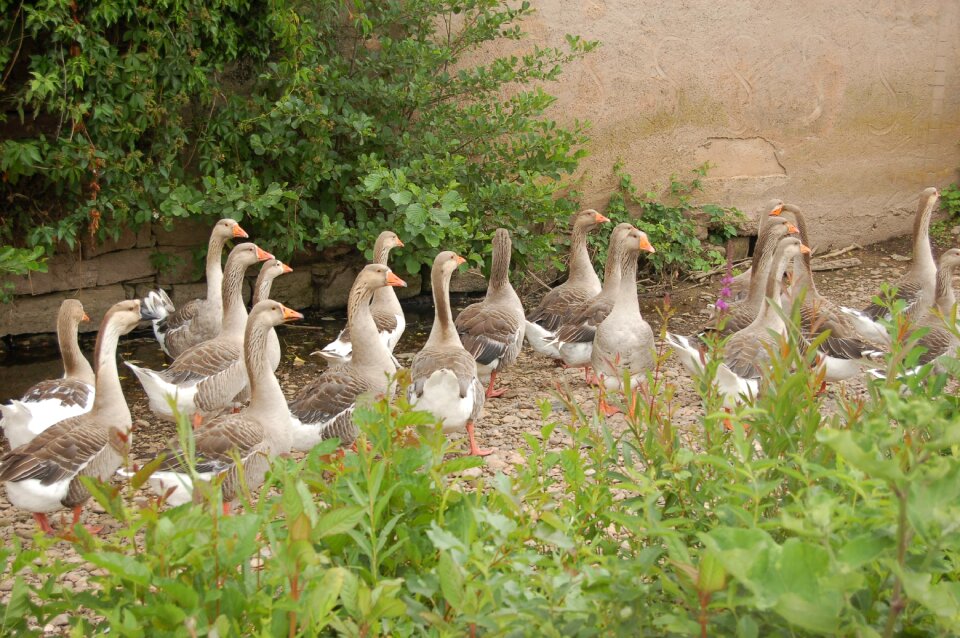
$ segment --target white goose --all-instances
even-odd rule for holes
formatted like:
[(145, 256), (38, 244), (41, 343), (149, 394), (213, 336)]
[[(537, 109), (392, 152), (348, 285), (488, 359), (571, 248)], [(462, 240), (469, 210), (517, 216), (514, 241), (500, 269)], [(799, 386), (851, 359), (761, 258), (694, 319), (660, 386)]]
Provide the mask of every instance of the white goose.
[(12, 449), (23, 445), (54, 424), (71, 417), (88, 412), (93, 404), (95, 393), (95, 379), (93, 370), (79, 348), (77, 335), (79, 322), (90, 320), (78, 299), (68, 299), (62, 303), (58, 314), (57, 325), (58, 342), (64, 367), (64, 375), (61, 379), (43, 381), (33, 386), (25, 392), (21, 399), (11, 401), (9, 405), (0, 406), (1, 422), (4, 433)]
[(408, 389), (408, 399), (412, 406), (431, 413), (442, 422), (443, 432), (467, 430), (471, 455), (484, 456), (493, 452), (478, 447), (475, 439), (474, 428), (485, 401), (484, 387), (477, 376), (475, 359), (463, 346), (452, 319), (449, 298), (449, 285), (452, 273), (466, 260), (451, 251), (443, 251), (435, 259), (431, 276), (435, 315), (433, 326), (427, 342), (410, 365), (412, 382)]
[[(762, 373), (769, 363), (769, 349), (776, 347), (776, 336), (783, 333), (785, 325), (775, 305), (779, 303), (777, 292), (788, 263), (795, 255), (810, 251), (797, 237), (788, 236), (780, 240), (774, 258), (774, 265), (769, 274), (766, 287), (766, 295), (759, 314), (749, 326), (729, 337), (723, 348), (722, 361), (717, 368), (716, 383), (726, 405), (731, 406), (744, 396), (751, 397), (757, 394)], [(667, 333), (666, 338), (668, 344), (674, 349), (685, 368), (695, 377), (702, 376), (706, 361), (705, 354), (689, 337)]]
[(248, 238), (247, 234), (235, 220), (227, 218), (219, 221), (215, 224), (209, 240), (205, 268), (207, 288), (206, 298), (193, 300), (178, 309), (174, 309), (173, 303), (162, 288), (149, 293), (143, 302), (152, 315), (158, 317), (152, 322), (156, 338), (166, 354), (174, 359), (190, 347), (217, 336), (220, 331), (223, 305), (221, 291), (223, 276), (221, 261), (224, 243), (232, 238)]
[(18, 508), (30, 511), (43, 531), (54, 533), (46, 514), (65, 507), (74, 509), (74, 524), (78, 522), (82, 506), (91, 496), (79, 478), (86, 475), (107, 482), (129, 454), (132, 419), (122, 391), (117, 371), (116, 352), (119, 337), (133, 330), (141, 319), (152, 320), (154, 316), (135, 299), (116, 303), (106, 313), (97, 337), (94, 356), (96, 367), (96, 395), (90, 412), (69, 418), (50, 427), (31, 441), (10, 451), (0, 459), (0, 482), (4, 482), (9, 501)]
[[(244, 343), (245, 369), (248, 373), (251, 398), (248, 407), (237, 413), (224, 414), (198, 427), (194, 434), (197, 478), (209, 482), (222, 475), (221, 489), (226, 510), (240, 493), (240, 472), (235, 461), (238, 457), (243, 469), (243, 479), (248, 489), (255, 490), (262, 484), (272, 458), (289, 452), (292, 444), (292, 431), (283, 393), (275, 376), (267, 351), (270, 331), (283, 322), (303, 318), (301, 314), (271, 300), (264, 300), (254, 306), (246, 323)], [(185, 466), (185, 456), (178, 445), (163, 451), (164, 459), (148, 480), (151, 490), (159, 496), (166, 496), (167, 502), (174, 506), (189, 502), (193, 496), (192, 476)]]
[(593, 209), (587, 209), (575, 215), (573, 219), (569, 255), (569, 275), (566, 281), (548, 292), (537, 307), (526, 316), (525, 340), (537, 352), (559, 360), (560, 354), (554, 341), (554, 332), (562, 323), (564, 319), (580, 305), (600, 293), (601, 285), (599, 278), (594, 270), (587, 247), (587, 234), (610, 220)]
[(155, 371), (126, 362), (136, 375), (148, 397), (151, 410), (159, 417), (171, 421), (176, 418), (170, 401), (173, 397), (177, 411), (189, 417), (196, 413), (204, 417), (216, 415), (230, 406), (248, 384), (243, 359), (243, 337), (247, 314), (242, 298), (242, 284), (244, 271), (252, 264), (274, 257), (250, 242), (236, 245), (229, 255), (222, 288), (224, 298), (222, 327), (219, 336), (186, 349), (167, 369)]
[[(405, 330), (405, 317), (393, 286), (388, 286), (375, 291), (371, 305), (371, 311), (380, 337), (391, 354)], [(353, 351), (349, 327), (344, 328), (335, 340), (324, 347), (319, 354), (333, 363), (344, 363), (350, 360)], [(374, 248), (374, 259), (372, 263), (388, 266), (389, 252), (394, 248), (399, 248), (405, 245), (393, 231), (383, 231), (377, 238)]]
[(352, 418), (353, 409), (361, 395), (386, 395), (390, 390), (389, 380), (396, 372), (396, 366), (388, 349), (380, 338), (371, 311), (370, 301), (376, 289), (386, 286), (406, 286), (405, 282), (382, 264), (369, 264), (359, 273), (350, 291), (347, 310), (347, 324), (351, 331), (354, 346), (351, 360), (343, 365), (329, 368), (317, 379), (299, 391), (288, 404), (293, 431), (293, 450), (308, 451), (323, 440), (336, 437), (344, 446), (352, 444), (358, 434), (358, 429)]

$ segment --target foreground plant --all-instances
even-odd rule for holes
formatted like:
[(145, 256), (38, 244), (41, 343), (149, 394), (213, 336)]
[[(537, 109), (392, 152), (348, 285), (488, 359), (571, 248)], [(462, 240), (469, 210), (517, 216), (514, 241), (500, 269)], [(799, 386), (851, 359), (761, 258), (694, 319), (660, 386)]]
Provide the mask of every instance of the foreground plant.
[[(793, 326), (757, 397), (725, 413), (716, 393), (702, 392), (706, 415), (691, 429), (676, 426), (677, 392), (662, 376), (663, 351), (646, 384), (622, 397), (629, 416), (625, 430), (617, 431), (564, 394), (565, 412), (542, 405), (543, 426), (524, 433), (523, 461), (505, 474), (473, 479), (481, 459), (458, 456), (430, 415), (383, 403), (355, 413), (362, 432), (355, 454), (330, 458), (336, 442), (329, 441), (302, 460), (278, 459), (258, 500), (249, 498), (236, 516), (222, 517), (216, 489), (204, 490), (203, 502), (166, 510), (150, 501), (134, 507), (113, 488), (94, 489), (95, 498), (123, 525), (113, 537), (93, 538), (77, 527), (76, 548), (84, 560), (104, 569), (84, 591), (73, 591), (63, 578), (71, 567), (46, 553), (52, 540), (39, 537), (27, 548), (0, 549), (0, 563), (16, 577), (1, 629), (30, 636), (58, 613), (69, 613), (72, 635), (93, 636), (287, 635), (406, 636), (416, 635), (687, 636), (953, 635), (960, 631), (957, 557), (960, 553), (959, 400), (943, 390), (957, 378), (934, 373), (875, 383), (865, 397), (838, 395), (835, 413), (826, 418), (820, 377), (810, 371), (813, 353), (798, 354)], [(132, 481), (138, 486), (151, 470), (145, 467)], [(708, 366), (701, 387), (710, 387)]]

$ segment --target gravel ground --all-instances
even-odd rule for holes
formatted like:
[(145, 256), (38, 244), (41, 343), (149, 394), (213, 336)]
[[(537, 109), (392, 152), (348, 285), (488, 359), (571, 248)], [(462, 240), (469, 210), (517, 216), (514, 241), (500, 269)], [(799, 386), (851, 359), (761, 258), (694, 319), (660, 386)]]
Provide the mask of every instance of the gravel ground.
[[(515, 365), (497, 378), (509, 390), (504, 397), (488, 401), (477, 429), (479, 446), (494, 449), (482, 468), (471, 469), (466, 474), (491, 476), (497, 472), (512, 473), (514, 465), (523, 463), (524, 434), (539, 436), (541, 424), (539, 404), (543, 401), (551, 402), (554, 410), (552, 417), (562, 422), (568, 418), (556, 392), (558, 385), (565, 388), (589, 415), (596, 405), (596, 391), (584, 384), (581, 370), (556, 368), (550, 360), (526, 348)], [(906, 265), (901, 256), (910, 254), (909, 238), (901, 238), (847, 253), (843, 258), (858, 257), (862, 265), (841, 270), (815, 273), (820, 293), (837, 302), (861, 308), (877, 290), (882, 282), (896, 280)], [(322, 340), (318, 335), (303, 337), (309, 330), (288, 328), (281, 335), (287, 353), (279, 371), (279, 378), (288, 396), (323, 368), (319, 357), (309, 356)], [(132, 378), (126, 378), (123, 385), (135, 422), (133, 457), (139, 459), (151, 457), (174, 435), (173, 425), (158, 420), (149, 412), (145, 395)], [(670, 294), (677, 313), (671, 321), (671, 330), (683, 334), (693, 332), (707, 318), (703, 310), (715, 297), (719, 284), (719, 276), (699, 286), (680, 285)], [(675, 357), (670, 356), (663, 366), (664, 379), (676, 387), (677, 408), (675, 425), (682, 432), (691, 428), (702, 414), (699, 400), (685, 371)], [(9, 545), (16, 534), (28, 546), (37, 529), (29, 513), (14, 510), (0, 489), (0, 542)], [(66, 541), (57, 544), (52, 551), (62, 560), (77, 564), (77, 568), (65, 575), (66, 585), (80, 589), (87, 587), (93, 565), (84, 562)], [(657, 333), (661, 324), (657, 308), (662, 306), (663, 291), (641, 291), (644, 315)], [(84, 523), (102, 526), (106, 535), (117, 529), (118, 523), (106, 515), (91, 501), (84, 513)], [(3, 573), (0, 577), (0, 602), (6, 602), (13, 583), (12, 575)], [(400, 361), (410, 361), (415, 345), (406, 336), (398, 348)], [(567, 444), (564, 434), (556, 431), (547, 445), (558, 449)], [(46, 628), (50, 634), (58, 634), (68, 622), (64, 615)], [(624, 417), (615, 414), (608, 422), (615, 431), (625, 427)], [(864, 392), (861, 381), (846, 383), (848, 393)], [(466, 441), (463, 437), (461, 449), (466, 450)], [(130, 350), (126, 344), (121, 344), (121, 350)], [(837, 387), (827, 391), (835, 396)]]

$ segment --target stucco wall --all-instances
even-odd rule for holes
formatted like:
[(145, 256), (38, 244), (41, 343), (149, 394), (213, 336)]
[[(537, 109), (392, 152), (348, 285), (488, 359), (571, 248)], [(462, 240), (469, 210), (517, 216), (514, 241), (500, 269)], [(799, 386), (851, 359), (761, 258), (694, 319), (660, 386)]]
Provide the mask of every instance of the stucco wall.
[(641, 186), (664, 182), (671, 173), (683, 174), (707, 159), (713, 164), (704, 198), (750, 211), (772, 196), (799, 204), (813, 219), (811, 241), (822, 249), (851, 242), (868, 243), (908, 232), (919, 192), (928, 185), (943, 186), (957, 179), (960, 159), (960, 3), (956, 0), (862, 2), (858, 0), (798, 0), (791, 2), (708, 0), (635, 1), (621, 0), (533, 0), (537, 13), (524, 24), (532, 40), (516, 44), (518, 54), (533, 43), (561, 47), (566, 32), (601, 41), (603, 46), (566, 70), (562, 81), (548, 88), (560, 98), (552, 114), (561, 121), (588, 120), (593, 123), (590, 154), (581, 167), (587, 205), (602, 206), (613, 184), (611, 167), (619, 157)]

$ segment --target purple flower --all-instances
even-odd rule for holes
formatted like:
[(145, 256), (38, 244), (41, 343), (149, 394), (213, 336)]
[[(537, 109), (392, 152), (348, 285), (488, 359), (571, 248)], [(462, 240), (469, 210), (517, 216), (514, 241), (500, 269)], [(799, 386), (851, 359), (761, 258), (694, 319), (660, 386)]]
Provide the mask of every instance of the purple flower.
[(716, 301), (715, 306), (719, 312), (724, 312), (730, 308), (726, 301), (722, 298), (721, 298)]

